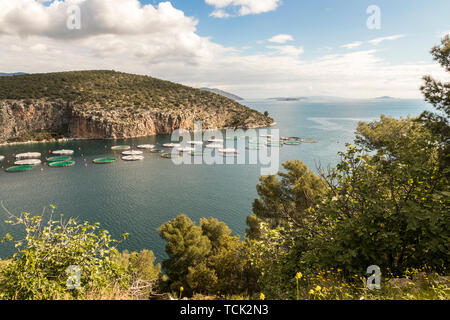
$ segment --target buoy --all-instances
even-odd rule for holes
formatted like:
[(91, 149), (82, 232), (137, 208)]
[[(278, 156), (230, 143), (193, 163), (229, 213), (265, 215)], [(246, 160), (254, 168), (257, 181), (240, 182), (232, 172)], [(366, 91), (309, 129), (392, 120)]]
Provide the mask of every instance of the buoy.
[(73, 155), (74, 153), (74, 151), (72, 150), (55, 150), (57, 151), (52, 151), (52, 154), (59, 155)]
[(144, 156), (138, 155), (128, 155), (130, 156), (126, 156), (122, 157), (122, 160), (127, 161), (135, 161), (144, 160)]
[[(94, 158), (93, 163), (98, 164), (109, 164), (114, 162), (118, 160), (117, 159), (112, 157), (107, 157), (105, 158), (101, 158), (95, 159)], [(85, 164), (86, 166), (88, 165), (86, 164)]]
[(37, 165), (41, 164), (41, 160), (37, 159), (30, 159), (26, 160), (20, 160), (15, 162), (14, 164), (19, 166), (24, 165)]
[(131, 148), (130, 146), (126, 145), (123, 145), (119, 146), (115, 146), (111, 147), (111, 150), (115, 151), (119, 151), (130, 150)]
[(35, 152), (27, 152), (29, 153), (25, 153), (17, 154), (16, 157), (18, 159), (28, 159), (39, 158), (41, 157), (41, 153)]
[(122, 155), (128, 156), (137, 155), (141, 155), (144, 153), (141, 151), (126, 151), (122, 152)]

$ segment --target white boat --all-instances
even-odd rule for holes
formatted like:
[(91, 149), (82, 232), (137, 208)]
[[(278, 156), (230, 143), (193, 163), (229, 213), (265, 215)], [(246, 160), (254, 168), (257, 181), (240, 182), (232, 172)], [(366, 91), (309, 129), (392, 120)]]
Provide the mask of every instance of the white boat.
[(42, 163), (42, 161), (38, 159), (29, 159), (27, 160), (20, 160), (15, 162), (14, 164), (17, 165), (38, 165)]
[(129, 156), (138, 155), (142, 155), (143, 153), (142, 151), (138, 151), (132, 150), (134, 151), (126, 151), (122, 152), (122, 155)]
[(194, 152), (195, 150), (195, 148), (187, 147), (183, 147), (185, 148), (177, 148), (177, 151), (185, 153)]
[(144, 156), (138, 155), (130, 155), (128, 156), (124, 156), (123, 155), (122, 160), (127, 161), (137, 161), (144, 160)]
[(143, 145), (138, 145), (137, 148), (141, 149), (145, 149), (150, 150), (148, 149), (153, 149), (157, 146), (149, 144), (145, 144)]
[(210, 144), (206, 145), (206, 148), (215, 149), (222, 149), (223, 147), (223, 145), (221, 144)]
[(188, 141), (187, 144), (194, 145), (202, 145), (205, 143), (202, 141)]
[(17, 154), (16, 157), (18, 159), (30, 159), (39, 158), (41, 157), (41, 153), (35, 152), (27, 152), (29, 153), (25, 153)]
[(223, 144), (224, 140), (222, 139), (209, 139), (208, 142), (213, 143), (218, 143), (222, 142)]
[(2, 161), (6, 158), (5, 157), (0, 155), (0, 161)]
[(171, 143), (166, 143), (168, 144), (163, 144), (163, 147), (168, 148), (174, 148), (181, 147), (181, 144)]
[(72, 150), (55, 150), (57, 151), (52, 151), (52, 154), (59, 155), (73, 155), (74, 153), (74, 151)]

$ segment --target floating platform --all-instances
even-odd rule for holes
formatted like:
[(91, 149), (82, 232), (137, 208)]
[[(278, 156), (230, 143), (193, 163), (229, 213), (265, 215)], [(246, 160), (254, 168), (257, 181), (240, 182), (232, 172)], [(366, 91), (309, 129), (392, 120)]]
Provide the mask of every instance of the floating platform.
[(70, 167), (74, 165), (75, 165), (75, 161), (69, 160), (67, 161), (63, 161), (53, 162), (49, 163), (49, 166), (52, 167)]
[(115, 146), (111, 147), (111, 150), (115, 151), (119, 151), (130, 150), (131, 148), (130, 146), (126, 145), (122, 145), (118, 146)]
[(144, 156), (138, 155), (130, 155), (128, 156), (124, 156), (123, 155), (122, 160), (127, 161), (137, 161), (144, 160)]
[(237, 150), (233, 148), (227, 148), (225, 149), (219, 149), (219, 152), (225, 154), (237, 154), (239, 153), (238, 150)]
[(165, 151), (161, 149), (152, 149), (148, 152), (153, 153), (162, 153)]
[(167, 159), (179, 158), (181, 156), (177, 154), (168, 153), (164, 153), (160, 155), (162, 156), (160, 157)]
[(69, 161), (73, 159), (69, 156), (56, 156), (54, 157), (50, 157), (46, 159), (49, 162), (54, 162)]
[(191, 156), (203, 156), (204, 154), (204, 152), (200, 151), (193, 151), (189, 153)]
[(168, 144), (163, 144), (163, 147), (168, 148), (176, 148), (181, 147), (181, 144), (171, 143), (166, 143)]
[(59, 155), (63, 155), (70, 156), (74, 154), (74, 151), (72, 150), (55, 150), (57, 151), (52, 151), (52, 154)]
[(95, 159), (94, 158), (93, 163), (98, 164), (108, 164), (113, 163), (117, 161), (117, 159), (112, 157), (107, 157), (105, 158), (101, 158)]
[(210, 144), (206, 145), (206, 148), (215, 149), (219, 149), (223, 148), (223, 145), (219, 144)]
[(28, 159), (41, 158), (41, 153), (35, 152), (27, 152), (29, 153), (25, 153), (17, 154), (16, 157), (18, 159)]
[(134, 156), (141, 155), (144, 153), (141, 151), (126, 151), (122, 152), (122, 155), (129, 156)]
[(149, 144), (145, 144), (143, 145), (138, 145), (137, 148), (140, 149), (150, 150), (155, 148), (157, 146)]
[(194, 145), (202, 145), (205, 143), (202, 141), (188, 141), (187, 144)]
[(302, 143), (299, 141), (295, 141), (287, 140), (289, 141), (285, 141), (284, 144), (287, 145), (292, 145), (290, 146), (295, 145), (299, 145)]
[(183, 147), (185, 148), (179, 148), (176, 150), (182, 153), (187, 153), (196, 151), (195, 150), (195, 148), (187, 147)]
[(6, 172), (20, 172), (29, 171), (33, 169), (35, 167), (32, 165), (19, 165), (21, 166), (16, 166), (10, 167), (6, 169)]
[(38, 165), (42, 163), (42, 161), (38, 159), (29, 159), (25, 160), (20, 160), (15, 162), (14, 164), (18, 166), (27, 165), (31, 165), (33, 166)]
[(268, 142), (266, 145), (269, 147), (282, 147), (283, 145), (282, 143), (274, 142)]

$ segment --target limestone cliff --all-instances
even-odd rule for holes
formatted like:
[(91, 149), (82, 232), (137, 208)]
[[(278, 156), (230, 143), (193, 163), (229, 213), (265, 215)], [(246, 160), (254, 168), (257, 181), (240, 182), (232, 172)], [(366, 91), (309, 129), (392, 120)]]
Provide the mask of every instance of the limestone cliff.
[(115, 138), (128, 138), (170, 133), (179, 128), (191, 130), (195, 121), (203, 121), (203, 129), (224, 128), (250, 128), (270, 126), (274, 120), (232, 100), (215, 94), (152, 78), (108, 71), (84, 71), (7, 77), (0, 79), (0, 143), (35, 132), (63, 130), (65, 137), (94, 139)]

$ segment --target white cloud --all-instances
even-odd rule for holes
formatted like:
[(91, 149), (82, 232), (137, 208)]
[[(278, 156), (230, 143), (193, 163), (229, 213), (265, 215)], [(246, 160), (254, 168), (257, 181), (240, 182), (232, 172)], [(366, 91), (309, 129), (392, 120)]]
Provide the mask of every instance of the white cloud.
[(268, 40), (269, 42), (278, 43), (285, 43), (289, 41), (294, 41), (294, 39), (292, 35), (286, 34), (278, 34), (280, 35), (276, 35), (269, 39)]
[(223, 18), (233, 16), (225, 11), (226, 8), (236, 11), (239, 16), (243, 16), (255, 14), (259, 14), (268, 12), (276, 10), (282, 1), (280, 0), (205, 0), (206, 3), (215, 7), (215, 9), (211, 15), (218, 18)]
[(361, 46), (362, 44), (363, 43), (359, 41), (355, 41), (357, 42), (354, 42), (340, 46), (343, 48), (349, 49), (353, 49)]
[(287, 45), (283, 46), (267, 46), (267, 48), (275, 50), (281, 55), (291, 56), (296, 57), (304, 53), (304, 51), (303, 47), (299, 47)]
[[(143, 6), (136, 0), (77, 0), (55, 1), (46, 7), (34, 0), (0, 0), (0, 72), (44, 72), (74, 70), (103, 69), (149, 75), (198, 87), (204, 86), (225, 88), (239, 95), (250, 98), (277, 96), (328, 95), (351, 97), (370, 97), (386, 95), (401, 97), (420, 97), (419, 89), (422, 75), (431, 74), (438, 78), (445, 74), (436, 63), (390, 64), (378, 57), (376, 50), (355, 51), (338, 54), (325, 53), (321, 56), (307, 60), (300, 58), (304, 48), (287, 45), (273, 45), (268, 47), (270, 53), (243, 54), (234, 48), (225, 47), (197, 34), (196, 29), (197, 21), (174, 8), (169, 2)], [(82, 31), (64, 29), (67, 4), (79, 3), (82, 8)]]
[(378, 38), (368, 41), (370, 44), (377, 45), (384, 41), (391, 41), (399, 39), (405, 37), (405, 35), (399, 34), (400, 35), (395, 35), (386, 37), (382, 37)]

